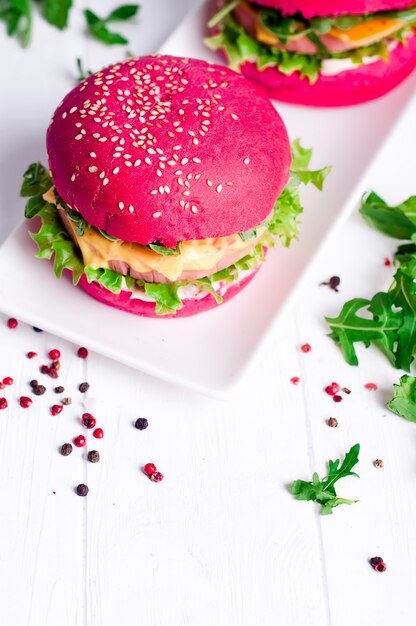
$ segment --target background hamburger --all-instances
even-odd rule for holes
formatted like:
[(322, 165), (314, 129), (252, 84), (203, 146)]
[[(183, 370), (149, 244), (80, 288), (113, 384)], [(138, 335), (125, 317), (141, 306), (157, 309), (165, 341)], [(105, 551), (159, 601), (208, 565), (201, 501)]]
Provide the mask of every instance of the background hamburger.
[(32, 235), (39, 248), (38, 257), (53, 259), (56, 276), (70, 270), (73, 281), (102, 302), (136, 314), (185, 316), (209, 309), (230, 298), (254, 276), (268, 248), (279, 238), (285, 246), (297, 235), (298, 216), (302, 210), (297, 185), (311, 182), (320, 189), (328, 170), (309, 171), (310, 151), (303, 149), (297, 141), (293, 145), (293, 159), (284, 123), (268, 100), (253, 84), (231, 70), (196, 60), (164, 56), (154, 56), (127, 60), (88, 77), (66, 96), (55, 112), (46, 137), (50, 172), (39, 163), (31, 165), (25, 173), (21, 194), (30, 198), (26, 206), (26, 217), (40, 216), (42, 224), (38, 233)]
[(318, 106), (338, 106), (358, 104), (378, 97), (395, 88), (416, 66), (416, 4), (405, 0), (289, 0), (234, 0), (227, 2), (208, 24), (216, 29), (216, 34), (205, 41), (211, 49), (224, 51), (231, 66), (267, 89), (271, 97), (288, 102)]

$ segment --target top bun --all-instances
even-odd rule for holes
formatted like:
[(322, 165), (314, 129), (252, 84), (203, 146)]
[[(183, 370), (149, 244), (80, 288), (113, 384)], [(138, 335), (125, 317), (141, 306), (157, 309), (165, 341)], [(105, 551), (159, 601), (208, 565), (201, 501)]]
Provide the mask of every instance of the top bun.
[(286, 14), (292, 14), (299, 12), (306, 18), (310, 18), (318, 16), (333, 16), (349, 14), (352, 15), (356, 14), (359, 15), (406, 8), (411, 5), (411, 0), (311, 0), (248, 0), (265, 7), (270, 7), (281, 11)]
[(291, 158), (289, 140), (283, 122), (265, 95), (247, 79), (226, 68), (197, 60), (164, 56), (148, 56), (119, 63), (90, 76), (68, 94), (55, 112), (47, 134), (47, 149), (52, 178), (59, 196), (91, 224), (122, 240), (146, 244), (156, 241), (173, 247), (178, 241), (225, 236), (253, 228), (265, 219), (288, 180)]

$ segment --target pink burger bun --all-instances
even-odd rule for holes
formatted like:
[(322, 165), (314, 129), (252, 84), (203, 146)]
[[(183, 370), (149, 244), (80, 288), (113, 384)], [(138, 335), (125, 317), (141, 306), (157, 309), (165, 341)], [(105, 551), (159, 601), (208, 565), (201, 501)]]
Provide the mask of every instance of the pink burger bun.
[(348, 14), (353, 15), (361, 15), (384, 11), (398, 10), (403, 9), (409, 6), (409, 0), (247, 0), (250, 2), (281, 11), (285, 14), (293, 14), (299, 12), (306, 18), (342, 15)]
[[(157, 55), (128, 60), (104, 69), (84, 80), (65, 97), (55, 112), (47, 133), (47, 149), (58, 217), (63, 222), (65, 242), (73, 242), (83, 267), (76, 279), (73, 264), (66, 266), (81, 287), (99, 302), (139, 315), (173, 317), (190, 316), (217, 306), (217, 301), (227, 301), (251, 280), (258, 268), (254, 262), (262, 259), (260, 237), (267, 229), (264, 223), (289, 179), (291, 151), (285, 126), (264, 92), (241, 75), (223, 67), (198, 60)], [(242, 259), (244, 263), (230, 275), (222, 277)]]
[(416, 35), (407, 40), (406, 45), (398, 44), (389, 54), (389, 63), (382, 60), (345, 71), (335, 75), (320, 75), (316, 82), (312, 85), (297, 73), (286, 75), (271, 66), (260, 71), (255, 63), (245, 63), (242, 67), (242, 73), (248, 78), (266, 90), (270, 97), (281, 101), (295, 104), (322, 107), (334, 107), (354, 105), (373, 100), (386, 94), (402, 82), (416, 68)]

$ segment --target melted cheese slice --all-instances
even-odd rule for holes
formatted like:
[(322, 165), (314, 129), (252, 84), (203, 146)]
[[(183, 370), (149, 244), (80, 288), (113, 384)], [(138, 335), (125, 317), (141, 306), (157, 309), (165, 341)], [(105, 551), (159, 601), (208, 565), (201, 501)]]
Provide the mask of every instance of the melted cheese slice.
[(329, 34), (334, 37), (346, 43), (350, 43), (355, 46), (365, 46), (387, 37), (395, 32), (404, 26), (403, 22), (397, 19), (379, 18), (374, 17), (352, 27), (346, 31), (336, 28), (331, 28)]
[[(119, 262), (126, 263), (135, 271), (142, 274), (154, 271), (160, 273), (171, 281), (177, 281), (184, 272), (206, 271), (207, 276), (226, 257), (234, 256), (234, 260), (226, 265), (229, 265), (252, 251), (262, 234), (266, 231), (266, 227), (258, 227), (258, 236), (245, 243), (237, 233), (226, 237), (184, 241), (181, 244), (181, 253), (177, 255), (165, 256), (159, 254), (147, 247), (136, 243), (120, 241), (111, 241), (105, 237), (94, 227), (86, 227), (81, 237), (78, 232), (75, 224), (66, 218), (65, 223), (70, 235), (80, 248), (85, 266), (89, 265), (95, 268), (110, 268), (110, 262)], [(56, 204), (53, 189), (42, 196), (49, 202)]]

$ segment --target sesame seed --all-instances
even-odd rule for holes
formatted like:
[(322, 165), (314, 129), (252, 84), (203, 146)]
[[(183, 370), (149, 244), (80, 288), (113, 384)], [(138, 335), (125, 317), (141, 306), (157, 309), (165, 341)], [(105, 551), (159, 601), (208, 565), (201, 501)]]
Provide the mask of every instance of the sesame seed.
[(157, 176), (161, 177), (162, 175), (161, 169), (160, 171), (159, 168), (156, 172)]
[(170, 194), (170, 189), (168, 185), (165, 185), (164, 187), (164, 191), (168, 194)]
[(95, 158), (96, 158), (96, 153), (94, 152), (90, 152), (90, 157)]
[(184, 158), (181, 160), (181, 164), (184, 165), (188, 163), (188, 158), (184, 157), (186, 158)]
[(192, 205), (191, 210), (193, 213), (197, 213), (198, 212), (198, 208), (194, 205)]
[(247, 156), (244, 160), (244, 164), (247, 165), (250, 163), (250, 158), (248, 157)]
[(95, 166), (91, 166), (88, 168), (89, 172), (93, 173), (98, 171), (98, 167)]
[(133, 205), (129, 205), (129, 208), (128, 209), (130, 213), (133, 213), (134, 212), (134, 208)]
[(202, 163), (202, 162), (199, 158), (195, 157), (191, 159), (193, 160), (192, 161), (196, 163)]
[(99, 140), (99, 142), (105, 142), (107, 141), (107, 137), (100, 137)]
[(103, 186), (106, 186), (108, 184), (109, 180), (108, 178), (104, 178), (103, 183), (102, 182)]
[(100, 133), (93, 133), (92, 136), (94, 138), (98, 138), (100, 137)]
[(74, 182), (76, 177), (75, 178), (75, 174), (72, 174), (71, 177), (71, 182)]
[(231, 114), (231, 118), (235, 120), (238, 120), (238, 116), (236, 114), (232, 113)]
[(64, 112), (62, 115), (62, 119), (66, 119), (67, 115), (67, 112)]
[(151, 165), (151, 159), (148, 157), (147, 157), (144, 159), (147, 164), (150, 165)]
[(159, 192), (158, 191), (156, 188), (154, 191), (153, 189), (150, 193), (150, 195), (155, 195)]
[(117, 165), (117, 167), (113, 169), (112, 173), (115, 175), (120, 171), (120, 169)]
[(75, 136), (75, 140), (79, 140), (83, 138), (83, 135), (81, 134), (79, 134)]
[(216, 190), (219, 194), (222, 190), (222, 185), (220, 184), (216, 187)]
[(156, 218), (160, 217), (163, 214), (160, 212), (155, 212), (154, 214), (153, 212), (153, 217)]
[(165, 194), (164, 193), (164, 188), (163, 186), (159, 186), (158, 190), (161, 195)]
[(70, 114), (74, 113), (77, 109), (77, 107), (75, 106), (71, 108), (69, 112)]
[(138, 159), (134, 162), (134, 167), (138, 167), (141, 163), (141, 161), (142, 160)]
[(188, 190), (186, 190), (182, 192), (183, 197), (184, 196), (188, 196), (190, 195), (190, 191)]
[(208, 179), (207, 178), (206, 183), (209, 187), (212, 187), (213, 185), (212, 181)]
[(122, 210), (124, 209), (124, 204), (121, 200), (118, 204), (119, 209)]

